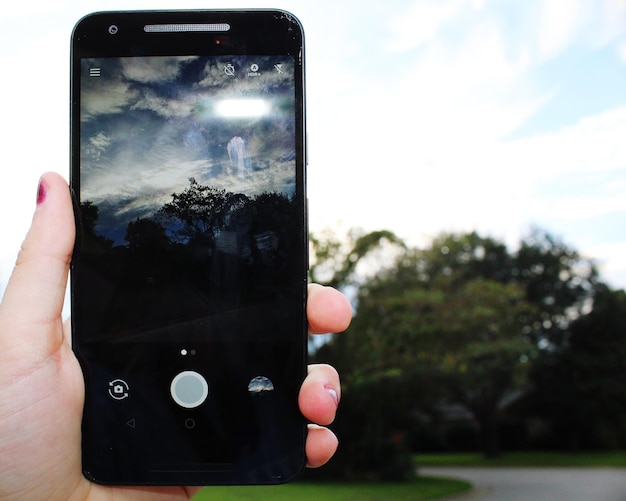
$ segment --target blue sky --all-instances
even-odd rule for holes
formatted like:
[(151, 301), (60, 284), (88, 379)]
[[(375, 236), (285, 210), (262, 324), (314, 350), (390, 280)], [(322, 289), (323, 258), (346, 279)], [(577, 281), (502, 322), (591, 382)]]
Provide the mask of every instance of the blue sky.
[[(95, 226), (99, 234), (121, 245), (125, 241), (126, 224), (139, 218), (150, 218), (172, 200), (172, 193), (183, 193), (192, 178), (201, 184), (250, 197), (270, 192), (282, 193), (289, 197), (295, 190), (294, 60), (276, 57), (232, 58), (203, 58), (186, 56), (175, 57), (90, 59), (83, 61), (81, 92), (81, 202), (89, 201), (99, 208), (99, 216)], [(223, 70), (224, 65), (233, 63), (236, 68), (249, 68), (252, 61), (262, 70), (254, 77), (247, 77), (241, 69), (236, 76), (228, 76)], [(241, 110), (232, 110), (233, 102), (240, 106), (245, 102), (245, 111), (256, 110), (259, 114), (240, 116)], [(272, 88), (278, 103), (261, 99)], [(90, 68), (100, 68), (99, 78), (89, 78)], [(282, 60), (282, 70), (279, 74), (272, 66)]]
[(0, 177), (0, 210), (3, 232), (0, 250), (0, 289), (4, 286), (32, 213), (38, 176), (46, 169), (68, 174), (69, 35), (74, 22), (87, 12), (109, 9), (245, 7), (281, 7), (296, 13), (305, 26), (307, 50), (310, 227), (314, 231), (329, 226), (339, 228), (390, 229), (413, 244), (424, 244), (439, 232), (477, 230), (515, 245), (533, 225), (548, 229), (588, 257), (598, 260), (603, 278), (615, 287), (626, 288), (626, 0), (381, 0), (369, 2), (327, 0), (258, 2), (162, 1), (29, 0), (12, 3), (0, 14), (3, 128)]

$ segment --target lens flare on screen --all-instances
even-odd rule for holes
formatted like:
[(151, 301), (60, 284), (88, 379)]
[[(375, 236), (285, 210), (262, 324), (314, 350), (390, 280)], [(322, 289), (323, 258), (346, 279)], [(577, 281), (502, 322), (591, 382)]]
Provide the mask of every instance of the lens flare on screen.
[(262, 117), (268, 114), (271, 108), (269, 104), (266, 100), (255, 98), (234, 98), (232, 99), (225, 99), (217, 102), (214, 109), (217, 115), (229, 118), (253, 118)]

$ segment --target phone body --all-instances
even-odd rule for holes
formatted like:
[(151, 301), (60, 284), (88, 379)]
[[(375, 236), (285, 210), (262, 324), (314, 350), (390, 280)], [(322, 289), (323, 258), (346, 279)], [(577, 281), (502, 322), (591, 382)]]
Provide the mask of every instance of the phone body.
[(78, 237), (71, 267), (72, 344), (85, 376), (85, 402), (82, 427), (82, 460), (84, 476), (98, 483), (116, 485), (185, 485), (282, 483), (294, 479), (305, 465), (306, 422), (298, 410), (298, 392), (306, 372), (306, 295), (308, 242), (305, 185), (305, 130), (303, 32), (299, 21), (288, 12), (268, 10), (236, 11), (139, 11), (94, 13), (78, 21), (71, 36), (71, 184), (75, 205)]

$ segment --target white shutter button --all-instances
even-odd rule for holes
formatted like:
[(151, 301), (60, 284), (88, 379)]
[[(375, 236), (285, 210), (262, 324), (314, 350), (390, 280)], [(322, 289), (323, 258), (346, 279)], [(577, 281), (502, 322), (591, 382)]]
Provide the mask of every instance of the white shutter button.
[(200, 406), (207, 398), (209, 391), (208, 383), (202, 375), (194, 371), (183, 371), (173, 378), (170, 388), (171, 395), (175, 402), (182, 407), (190, 409)]

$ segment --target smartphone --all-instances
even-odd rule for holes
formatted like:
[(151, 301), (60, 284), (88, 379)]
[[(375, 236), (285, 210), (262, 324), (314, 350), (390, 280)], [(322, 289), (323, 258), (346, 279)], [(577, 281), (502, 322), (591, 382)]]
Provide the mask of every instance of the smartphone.
[(72, 343), (85, 377), (85, 401), (82, 428), (82, 463), (84, 476), (96, 483), (119, 485), (279, 484), (295, 478), (305, 464), (306, 424), (298, 409), (298, 392), (306, 371), (306, 334), (307, 230), (305, 183), (305, 116), (303, 33), (300, 23), (291, 13), (271, 10), (246, 11), (139, 11), (94, 13), (77, 22), (71, 39), (71, 186), (76, 208), (77, 240), (71, 268)]

